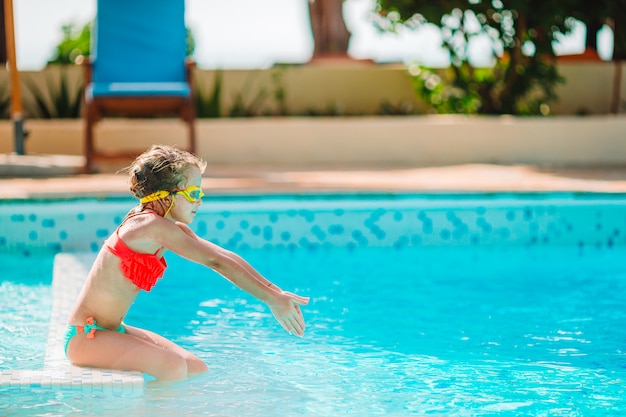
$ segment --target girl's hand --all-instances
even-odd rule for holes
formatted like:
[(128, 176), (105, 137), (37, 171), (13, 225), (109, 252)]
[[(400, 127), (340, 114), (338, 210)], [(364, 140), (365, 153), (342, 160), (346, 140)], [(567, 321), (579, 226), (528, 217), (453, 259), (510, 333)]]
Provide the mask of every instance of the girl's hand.
[(282, 292), (277, 294), (272, 302), (268, 303), (268, 305), (274, 316), (277, 320), (287, 332), (300, 336), (304, 336), (305, 324), (304, 319), (299, 305), (306, 305), (309, 301), (309, 297), (302, 297), (292, 293), (286, 292)]

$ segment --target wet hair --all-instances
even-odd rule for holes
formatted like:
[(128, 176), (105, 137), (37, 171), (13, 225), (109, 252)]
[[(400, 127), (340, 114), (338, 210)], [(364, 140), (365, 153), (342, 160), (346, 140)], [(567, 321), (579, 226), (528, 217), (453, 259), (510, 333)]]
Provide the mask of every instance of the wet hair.
[[(126, 169), (129, 173), (129, 184), (131, 193), (138, 199), (159, 191), (166, 191), (171, 192), (178, 191), (187, 179), (186, 175), (190, 168), (197, 167), (202, 174), (206, 168), (206, 162), (193, 154), (177, 148), (165, 145), (153, 145), (152, 147), (137, 157), (130, 166)], [(171, 203), (171, 195), (163, 199), (144, 204), (140, 204), (130, 213), (142, 210), (149, 207), (162, 215)]]

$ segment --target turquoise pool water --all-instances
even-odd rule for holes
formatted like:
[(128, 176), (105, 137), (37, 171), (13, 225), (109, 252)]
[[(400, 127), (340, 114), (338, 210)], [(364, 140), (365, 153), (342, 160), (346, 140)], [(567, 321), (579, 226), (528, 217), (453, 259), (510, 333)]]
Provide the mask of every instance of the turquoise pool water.
[[(211, 372), (173, 386), (147, 387), (143, 396), (117, 392), (85, 395), (77, 390), (0, 390), (0, 415), (105, 415), (322, 416), (494, 415), (573, 416), (620, 415), (626, 412), (626, 358), (623, 329), (626, 322), (625, 200), (558, 197), (444, 199), (381, 199), (345, 204), (345, 200), (305, 201), (253, 204), (240, 201), (206, 203), (205, 209), (230, 206), (230, 211), (215, 210), (198, 219), (197, 232), (217, 235), (277, 284), (312, 298), (304, 313), (308, 323), (307, 336), (298, 339), (283, 332), (265, 307), (210, 271), (168, 253), (169, 270), (151, 294), (141, 294), (126, 321), (158, 331), (197, 353), (209, 364)], [(14, 304), (3, 326), (21, 331), (29, 326), (7, 325), (19, 316), (45, 318), (50, 305), (47, 299), (38, 310), (32, 306), (49, 291), (44, 273), (19, 276), (33, 256), (44, 271), (53, 255), (35, 255), (50, 247), (47, 242), (24, 254), (25, 246), (15, 247), (0, 284), (2, 300), (19, 287), (21, 298), (32, 302)], [(3, 369), (28, 368), (20, 359), (43, 356), (37, 345), (16, 357), (2, 335)], [(55, 217), (54, 229), (63, 227), (66, 243), (74, 232)], [(118, 202), (112, 202), (108, 218), (118, 216)], [(33, 334), (12, 336), (32, 340)]]
[(0, 369), (42, 369), (46, 343), (46, 337), (49, 323), (52, 303), (51, 296), (51, 287), (53, 259), (52, 255), (37, 255), (25, 257), (21, 255), (0, 253), (0, 318)]

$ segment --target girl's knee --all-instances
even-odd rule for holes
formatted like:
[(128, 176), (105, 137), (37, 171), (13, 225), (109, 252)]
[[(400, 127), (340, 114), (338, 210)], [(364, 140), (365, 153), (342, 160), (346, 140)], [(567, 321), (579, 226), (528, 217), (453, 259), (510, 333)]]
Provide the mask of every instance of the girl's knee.
[(193, 374), (204, 373), (208, 371), (208, 367), (205, 362), (200, 359), (196, 357), (192, 357), (187, 359), (187, 366), (188, 372), (189, 374)]
[(175, 353), (171, 352), (167, 357), (163, 359), (154, 375), (158, 380), (165, 381), (173, 381), (183, 379), (188, 376), (189, 371), (187, 362), (185, 358)]

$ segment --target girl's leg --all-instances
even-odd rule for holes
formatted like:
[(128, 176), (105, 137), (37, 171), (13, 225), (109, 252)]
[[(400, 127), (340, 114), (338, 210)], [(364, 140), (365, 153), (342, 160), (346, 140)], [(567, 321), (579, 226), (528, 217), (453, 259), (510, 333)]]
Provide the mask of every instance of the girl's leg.
[(195, 355), (166, 338), (151, 331), (135, 327), (124, 325), (125, 328), (128, 334), (153, 344), (160, 347), (174, 352), (178, 354), (186, 360), (189, 375), (190, 374), (194, 374), (207, 372), (208, 368), (204, 361), (199, 358)]
[(133, 370), (149, 374), (162, 381), (170, 381), (182, 379), (188, 376), (189, 370), (187, 363), (187, 358), (178, 351), (168, 349), (163, 342), (161, 346), (153, 341), (162, 341), (167, 339), (158, 337), (150, 340), (135, 328), (126, 325), (127, 334), (119, 333), (112, 331), (97, 331), (94, 339), (88, 339), (85, 335), (80, 333), (72, 338), (68, 346), (67, 354), (73, 364), (79, 366), (84, 366), (123, 370)]

